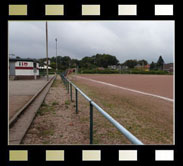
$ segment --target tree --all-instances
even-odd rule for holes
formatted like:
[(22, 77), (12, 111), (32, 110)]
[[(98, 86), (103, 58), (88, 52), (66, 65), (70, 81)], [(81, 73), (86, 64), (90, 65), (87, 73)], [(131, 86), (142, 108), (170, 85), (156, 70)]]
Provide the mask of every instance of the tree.
[(114, 56), (107, 54), (96, 54), (95, 59), (95, 64), (99, 67), (104, 67), (105, 68), (111, 65), (117, 65), (119, 63), (118, 59)]
[(133, 60), (131, 59), (126, 61), (122, 64), (129, 67), (127, 68), (133, 68), (138, 64), (137, 60)]
[(164, 61), (161, 55), (158, 60), (156, 65), (159, 70), (163, 70), (163, 67)]
[(80, 67), (88, 68), (92, 69), (90, 68), (102, 67), (106, 68), (111, 65), (117, 65), (119, 63), (118, 59), (114, 56), (107, 54), (97, 54), (95, 55), (91, 56), (93, 57), (86, 57), (82, 58), (82, 59), (79, 64), (80, 64)]
[(139, 60), (138, 63), (139, 64), (142, 66), (144, 66), (148, 64), (148, 62), (147, 61), (143, 59), (144, 60)]
[(56, 63), (55, 62), (51, 62), (50, 67), (53, 67), (51, 68), (56, 69)]
[(95, 64), (94, 63), (93, 59), (91, 58), (93, 57), (86, 57), (82, 58), (80, 62), (80, 66), (86, 68), (91, 68), (91, 65)]
[[(61, 63), (59, 64), (63, 67), (61, 68), (65, 68), (65, 69), (70, 67), (71, 63), (71, 58), (69, 56), (65, 56), (61, 58), (60, 61)], [(58, 63), (58, 58), (57, 61)]]
[(79, 60), (75, 59), (71, 59), (71, 67), (74, 68), (78, 66), (79, 66)]
[(152, 60), (152, 63), (150, 65), (150, 70), (155, 70), (156, 69), (156, 65)]

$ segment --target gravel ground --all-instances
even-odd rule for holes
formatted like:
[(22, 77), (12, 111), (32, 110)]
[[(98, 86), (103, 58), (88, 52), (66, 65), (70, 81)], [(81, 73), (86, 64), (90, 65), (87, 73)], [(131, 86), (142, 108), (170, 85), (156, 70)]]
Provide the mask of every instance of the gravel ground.
[(37, 115), (23, 141), (23, 144), (89, 144), (89, 111), (80, 111), (80, 110), (85, 110), (85, 105), (80, 105), (78, 114), (75, 113), (75, 102), (71, 102), (66, 90), (64, 86), (61, 81), (60, 76), (57, 76), (57, 78), (50, 89), (46, 97), (44, 102), (39, 110)]

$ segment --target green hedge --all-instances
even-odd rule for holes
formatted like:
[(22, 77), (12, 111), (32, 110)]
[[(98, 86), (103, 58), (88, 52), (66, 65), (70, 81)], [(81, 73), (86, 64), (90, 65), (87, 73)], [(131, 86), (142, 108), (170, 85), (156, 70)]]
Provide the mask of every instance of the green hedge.
[(171, 74), (169, 72), (160, 70), (153, 70), (147, 71), (133, 70), (130, 70), (121, 72), (123, 74), (157, 74), (158, 76), (158, 74), (162, 75)]
[[(40, 76), (45, 76), (46, 74), (46, 70), (40, 70), (39, 72)], [(56, 70), (52, 69), (48, 71), (48, 75), (49, 73), (50, 75), (55, 74), (55, 71)], [(65, 70), (58, 70), (57, 73), (61, 73)]]
[(88, 70), (90, 69), (81, 69), (79, 72), (79, 73), (84, 74), (116, 74), (120, 72), (116, 70), (105, 69), (103, 70), (94, 69)]
[(104, 69), (105, 70), (91, 69), (80, 69), (79, 72), (81, 74), (121, 74), (119, 73), (124, 74), (155, 74), (160, 75), (173, 74), (166, 71), (158, 70), (142, 71), (143, 70), (130, 69), (125, 71), (121, 71), (121, 72), (118, 70)]

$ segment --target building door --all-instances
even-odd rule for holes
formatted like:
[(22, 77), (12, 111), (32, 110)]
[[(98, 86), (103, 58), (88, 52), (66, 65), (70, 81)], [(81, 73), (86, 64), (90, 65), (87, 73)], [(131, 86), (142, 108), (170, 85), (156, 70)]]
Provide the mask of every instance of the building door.
[(35, 61), (33, 64), (34, 69), (34, 73), (37, 73), (37, 67)]
[(35, 62), (33, 62), (33, 67), (34, 77), (35, 81), (37, 78), (36, 73), (37, 75), (37, 67)]
[(15, 63), (14, 62), (10, 62), (9, 65), (9, 75), (11, 76), (15, 76)]

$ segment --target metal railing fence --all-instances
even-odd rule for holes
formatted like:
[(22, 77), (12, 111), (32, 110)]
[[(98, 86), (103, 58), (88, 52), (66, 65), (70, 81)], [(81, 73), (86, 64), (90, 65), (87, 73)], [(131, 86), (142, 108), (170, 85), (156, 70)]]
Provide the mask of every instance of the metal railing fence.
[(63, 73), (60, 75), (65, 86), (69, 95), (69, 89), (70, 91), (70, 100), (73, 101), (72, 98), (72, 87), (76, 88), (75, 89), (75, 98), (76, 110), (76, 114), (78, 114), (78, 92), (89, 102), (90, 112), (90, 144), (93, 144), (93, 107), (94, 107), (108, 120), (126, 137), (132, 144), (141, 145), (143, 145), (143, 143), (131, 133), (124, 127), (112, 117), (99, 106), (93, 101), (83, 92), (74, 84), (69, 80), (66, 78), (64, 73)]

